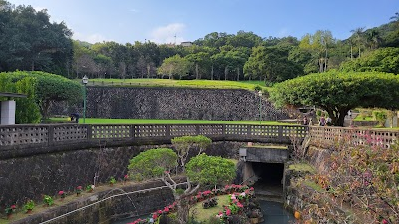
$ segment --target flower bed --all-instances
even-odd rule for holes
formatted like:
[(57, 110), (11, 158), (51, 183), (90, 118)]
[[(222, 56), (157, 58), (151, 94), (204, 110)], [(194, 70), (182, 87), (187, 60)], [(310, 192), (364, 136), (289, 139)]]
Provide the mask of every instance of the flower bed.
[[(236, 214), (242, 213), (244, 209), (245, 205), (248, 205), (249, 199), (253, 197), (254, 193), (254, 187), (249, 188), (248, 186), (244, 185), (236, 185), (227, 185), (221, 189), (217, 189), (209, 190), (197, 193), (197, 195), (191, 197), (189, 201), (190, 205), (192, 205), (205, 200), (213, 197), (217, 195), (225, 195), (230, 194), (229, 204), (228, 206), (224, 206), (223, 211), (219, 212), (216, 216), (220, 219), (221, 223), (227, 222), (228, 218)], [(176, 211), (176, 207), (177, 201), (172, 204), (166, 207), (162, 210), (159, 210), (151, 214), (149, 218), (143, 219), (138, 219), (132, 222), (128, 224), (147, 224), (155, 222), (162, 215), (166, 215), (172, 213)]]

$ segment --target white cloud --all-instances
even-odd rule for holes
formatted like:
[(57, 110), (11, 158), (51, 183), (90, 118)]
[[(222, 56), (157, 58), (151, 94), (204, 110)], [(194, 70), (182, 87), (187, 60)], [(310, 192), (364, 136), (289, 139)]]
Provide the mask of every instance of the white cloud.
[(133, 13), (138, 13), (140, 11), (136, 9), (130, 9), (129, 11)]
[(183, 37), (183, 33), (186, 27), (185, 24), (181, 23), (173, 23), (162, 27), (155, 28), (155, 29), (151, 31), (150, 35), (150, 39), (152, 42), (159, 43), (174, 43), (178, 44), (184, 41), (185, 41)]
[(77, 32), (73, 34), (73, 39), (77, 40), (84, 41), (94, 44), (94, 43), (106, 41), (111, 41), (100, 34), (84, 34)]
[(34, 7), (34, 9), (38, 12), (47, 8), (43, 7)]
[(280, 38), (289, 36), (289, 30), (287, 28), (283, 28), (279, 30), (277, 36), (278, 37)]

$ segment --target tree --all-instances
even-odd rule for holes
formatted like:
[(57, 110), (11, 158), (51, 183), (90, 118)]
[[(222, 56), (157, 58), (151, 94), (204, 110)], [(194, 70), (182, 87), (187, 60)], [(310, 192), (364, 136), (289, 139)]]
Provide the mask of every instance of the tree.
[(38, 105), (36, 103), (35, 87), (37, 86), (37, 80), (32, 77), (22, 77), (16, 73), (0, 73), (0, 92), (4, 92), (19, 93), (27, 95), (27, 98), (16, 98), (16, 104), (15, 119), (17, 124), (35, 123), (39, 123), (41, 117)]
[(354, 34), (351, 36), (354, 36), (354, 40), (358, 47), (358, 57), (361, 57), (361, 46), (364, 45), (364, 34), (363, 32), (365, 28), (364, 27), (360, 27), (350, 31), (351, 32)]
[(281, 107), (285, 105), (293, 105), (297, 106), (306, 105), (313, 105), (326, 111), (332, 120), (333, 125), (342, 126), (344, 122), (344, 118), (349, 110), (358, 107), (363, 107), (367, 108), (372, 107), (384, 108), (394, 110), (399, 108), (399, 78), (393, 74), (369, 72), (361, 73), (340, 73), (336, 71), (330, 71), (323, 74), (312, 74), (300, 77), (280, 83), (275, 85), (271, 92), (271, 98), (277, 106)]
[(162, 64), (158, 69), (158, 74), (162, 75), (162, 77), (166, 74), (170, 77), (168, 78), (173, 78), (174, 76), (178, 76), (180, 80), (184, 77), (187, 76), (192, 66), (192, 63), (186, 59), (181, 57), (180, 55), (176, 55), (165, 59)]
[(253, 48), (251, 55), (247, 61), (244, 66), (244, 72), (246, 77), (250, 77), (262, 79), (269, 84), (283, 81), (297, 76), (302, 75), (303, 71), (301, 69), (298, 64), (288, 60), (288, 52), (286, 49), (278, 47), (268, 47), (261, 46)]
[[(130, 176), (139, 180), (154, 178), (162, 180), (172, 191), (174, 197), (177, 203), (177, 219), (180, 224), (186, 224), (188, 220), (189, 204), (189, 197), (197, 191), (201, 185), (208, 184), (217, 184), (231, 181), (235, 176), (235, 166), (232, 161), (219, 157), (207, 156), (203, 153), (192, 158), (186, 165), (184, 160), (179, 161), (184, 168), (187, 180), (186, 185), (186, 189), (180, 191), (177, 184), (172, 178), (171, 173), (172, 169), (176, 167), (178, 163), (178, 155), (172, 149), (164, 148), (151, 149), (141, 153), (130, 160), (129, 169)], [(176, 149), (183, 158), (187, 158), (191, 146), (195, 145), (200, 148), (205, 147), (209, 142), (209, 138), (204, 136), (200, 137), (192, 136), (184, 136), (175, 140)], [(193, 184), (197, 185), (194, 188)]]
[(31, 72), (30, 75), (36, 78), (38, 83), (37, 82), (36, 91), (37, 101), (40, 108), (41, 113), (44, 119), (48, 119), (48, 113), (49, 109), (54, 102), (67, 101), (72, 103), (81, 101), (83, 98), (83, 91), (82, 86), (78, 83), (61, 76), (53, 74), (42, 72)]
[(72, 59), (72, 43), (71, 39), (72, 33), (63, 22), (59, 23), (51, 23), (46, 10), (36, 11), (32, 6), (19, 6), (15, 8), (10, 6), (7, 2), (0, 2), (0, 25), (1, 29), (0, 36), (0, 71), (25, 70), (44, 70), (50, 72), (58, 72), (67, 76)]
[(345, 72), (353, 71), (360, 72), (368, 72), (372, 71), (399, 74), (399, 48), (394, 48), (388, 47), (390, 48), (381, 48), (369, 53), (363, 55), (363, 57), (354, 59), (354, 60), (347, 61), (341, 64), (340, 69)]

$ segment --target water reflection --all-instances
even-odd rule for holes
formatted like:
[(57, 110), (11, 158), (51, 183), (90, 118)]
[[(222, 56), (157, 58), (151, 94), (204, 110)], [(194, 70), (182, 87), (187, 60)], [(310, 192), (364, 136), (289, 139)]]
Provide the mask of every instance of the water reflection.
[(282, 204), (278, 202), (265, 201), (261, 200), (260, 203), (263, 215), (264, 215), (264, 222), (261, 223), (264, 224), (290, 224), (295, 223), (295, 219), (291, 213), (284, 209), (283, 204)]

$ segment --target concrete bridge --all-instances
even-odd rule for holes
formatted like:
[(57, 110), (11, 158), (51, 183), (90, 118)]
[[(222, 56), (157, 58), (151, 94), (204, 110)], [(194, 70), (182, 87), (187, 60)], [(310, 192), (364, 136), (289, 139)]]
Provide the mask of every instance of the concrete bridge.
[(0, 159), (12, 158), (59, 151), (77, 150), (83, 148), (98, 147), (99, 145), (116, 146), (151, 144), (168, 144), (173, 137), (189, 135), (204, 135), (211, 138), (214, 141), (230, 141), (253, 142), (284, 144), (292, 144), (292, 142), (301, 142), (303, 138), (308, 135), (313, 143), (328, 146), (344, 139), (350, 139), (353, 143), (360, 144), (379, 144), (387, 147), (399, 137), (399, 131), (390, 131), (382, 129), (351, 128), (290, 125), (256, 125), (234, 124), (139, 124), (141, 125), (131, 124), (40, 124), (36, 125), (0, 125)]
[(123, 125), (71, 124), (42, 124), (38, 125), (8, 125), (0, 126), (0, 159), (22, 157), (50, 152), (76, 150), (84, 148), (99, 147), (99, 145), (118, 146), (152, 144), (168, 144), (173, 137), (189, 135), (204, 135), (211, 138), (214, 141), (227, 141), (258, 142), (282, 144), (290, 144), (293, 139), (303, 139), (306, 135), (308, 130), (308, 126), (288, 125), (254, 125), (232, 124), (159, 124)]

